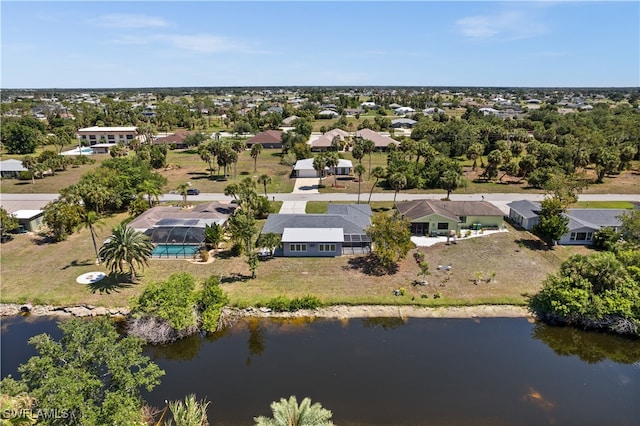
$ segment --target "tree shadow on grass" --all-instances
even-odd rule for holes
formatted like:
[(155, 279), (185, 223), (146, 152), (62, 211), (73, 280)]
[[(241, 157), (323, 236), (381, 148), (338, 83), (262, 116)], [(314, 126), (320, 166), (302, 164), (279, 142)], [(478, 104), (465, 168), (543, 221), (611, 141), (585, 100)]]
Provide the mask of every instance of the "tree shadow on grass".
[(65, 270), (71, 267), (81, 267), (95, 265), (95, 259), (88, 259), (82, 260), (74, 259), (68, 264), (62, 267), (61, 270)]
[(537, 251), (548, 251), (549, 249), (546, 243), (540, 240), (532, 239), (518, 239), (520, 240), (515, 240), (516, 244), (527, 249)]
[(223, 277), (220, 278), (220, 283), (223, 284), (230, 284), (238, 282), (246, 282), (250, 280), (252, 276), (236, 273), (232, 273), (231, 275)]
[(128, 288), (132, 287), (134, 285), (129, 280), (129, 274), (119, 273), (112, 273), (98, 281), (87, 284), (87, 288), (93, 293), (99, 292), (101, 294), (111, 294), (112, 292), (119, 293), (121, 289)]
[(396, 264), (390, 269), (386, 268), (380, 264), (379, 259), (373, 253), (366, 256), (361, 256), (349, 259), (348, 266), (342, 267), (345, 269), (356, 269), (367, 275), (374, 276), (393, 275), (399, 270)]

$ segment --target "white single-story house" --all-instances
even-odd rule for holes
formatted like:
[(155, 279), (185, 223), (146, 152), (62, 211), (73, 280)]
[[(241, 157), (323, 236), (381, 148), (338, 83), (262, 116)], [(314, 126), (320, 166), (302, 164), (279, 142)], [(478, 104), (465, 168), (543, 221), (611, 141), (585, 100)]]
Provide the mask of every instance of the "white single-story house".
[(17, 219), (21, 229), (32, 232), (36, 232), (42, 227), (43, 223), (44, 211), (42, 210), (16, 210), (12, 215)]
[(282, 247), (276, 249), (275, 256), (300, 257), (333, 257), (348, 254), (368, 254), (371, 250), (371, 241), (365, 230), (371, 225), (372, 210), (365, 204), (328, 204), (327, 214), (270, 214), (265, 223), (261, 232), (262, 234), (273, 233), (281, 236)]
[(417, 121), (412, 119), (404, 118), (400, 118), (392, 120), (391, 121), (392, 127), (397, 128), (413, 128)]
[(411, 114), (415, 112), (415, 109), (408, 107), (401, 106), (401, 107), (395, 109), (394, 112), (397, 115), (402, 115)]
[[(314, 158), (310, 158), (308, 159), (298, 160), (293, 169), (293, 177), (308, 178), (319, 177), (317, 172), (313, 166)], [(353, 163), (349, 160), (339, 158), (337, 167), (325, 167), (322, 176), (323, 178), (329, 174), (333, 174), (341, 176), (346, 176), (350, 175), (353, 168)]]
[(334, 111), (326, 109), (319, 112), (317, 115), (318, 118), (336, 118), (340, 115), (335, 111)]
[[(569, 231), (558, 240), (559, 244), (564, 245), (593, 244), (593, 239), (595, 232), (602, 228), (607, 227), (617, 230), (621, 223), (620, 216), (628, 210), (622, 209), (587, 209), (576, 208), (574, 209), (567, 209), (565, 215), (569, 220), (568, 226)], [(539, 223), (539, 214), (541, 206), (539, 202), (524, 200), (519, 200), (506, 204), (509, 208), (509, 219), (527, 230), (532, 230), (535, 225)]]
[(24, 171), (28, 171), (23, 165), (22, 161), (15, 159), (10, 159), (6, 160), (0, 161), (0, 174), (2, 178), (15, 178), (19, 177), (20, 173)]

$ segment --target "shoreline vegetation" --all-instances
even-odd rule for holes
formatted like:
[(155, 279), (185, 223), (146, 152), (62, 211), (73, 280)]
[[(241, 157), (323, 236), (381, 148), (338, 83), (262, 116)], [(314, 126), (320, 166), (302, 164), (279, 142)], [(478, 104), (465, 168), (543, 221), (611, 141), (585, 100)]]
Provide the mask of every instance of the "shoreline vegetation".
[[(511, 305), (442, 306), (436, 307), (429, 307), (406, 305), (334, 305), (311, 309), (303, 309), (291, 312), (276, 312), (267, 308), (244, 308), (226, 307), (222, 310), (221, 323), (228, 323), (237, 319), (254, 317), (291, 318), (299, 318), (303, 317), (333, 319), (368, 318), (382, 317), (399, 318), (495, 318), (503, 317), (518, 318), (534, 318), (525, 306)], [(89, 305), (59, 306), (46, 305), (0, 304), (0, 316), (28, 315), (35, 316), (86, 317), (108, 316), (115, 317), (126, 317), (130, 312), (129, 307), (113, 308), (96, 307)]]

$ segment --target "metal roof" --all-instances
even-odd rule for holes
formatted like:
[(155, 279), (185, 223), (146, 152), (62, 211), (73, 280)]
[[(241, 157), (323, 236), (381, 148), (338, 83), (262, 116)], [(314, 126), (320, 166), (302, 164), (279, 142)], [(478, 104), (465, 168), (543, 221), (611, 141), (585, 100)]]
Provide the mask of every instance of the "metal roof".
[(288, 242), (343, 242), (344, 237), (342, 228), (285, 228), (283, 231), (281, 241), (285, 243)]
[(540, 203), (538, 202), (527, 200), (518, 200), (508, 203), (507, 205), (510, 209), (514, 211), (524, 218), (532, 218), (537, 217), (540, 209)]

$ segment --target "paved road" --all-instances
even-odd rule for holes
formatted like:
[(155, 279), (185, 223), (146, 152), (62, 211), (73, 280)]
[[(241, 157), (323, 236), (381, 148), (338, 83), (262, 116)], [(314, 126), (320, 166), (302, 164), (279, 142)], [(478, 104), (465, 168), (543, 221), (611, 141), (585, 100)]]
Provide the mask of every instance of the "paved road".
[[(278, 201), (357, 201), (357, 193), (324, 193), (320, 194), (304, 193), (297, 194), (289, 193), (268, 193), (269, 198)], [(456, 201), (471, 200), (481, 200), (483, 196), (486, 201), (499, 201), (508, 202), (521, 199), (539, 200), (543, 199), (543, 194), (515, 193), (495, 193), (459, 194), (451, 194), (451, 199)], [(584, 201), (631, 201), (640, 202), (640, 194), (579, 194), (579, 200)], [(4, 194), (0, 195), (0, 202), (9, 201), (51, 201), (57, 198), (58, 194)], [(221, 193), (202, 193), (197, 196), (188, 196), (188, 200), (199, 201), (228, 201), (233, 199)], [(435, 194), (413, 194), (400, 192), (397, 197), (397, 201), (423, 199), (440, 199), (447, 195), (443, 193)], [(394, 193), (374, 193), (371, 201), (393, 201)], [(183, 198), (177, 194), (165, 194), (160, 197), (161, 201), (179, 201)], [(366, 201), (369, 195), (364, 193), (361, 196), (361, 201)]]

